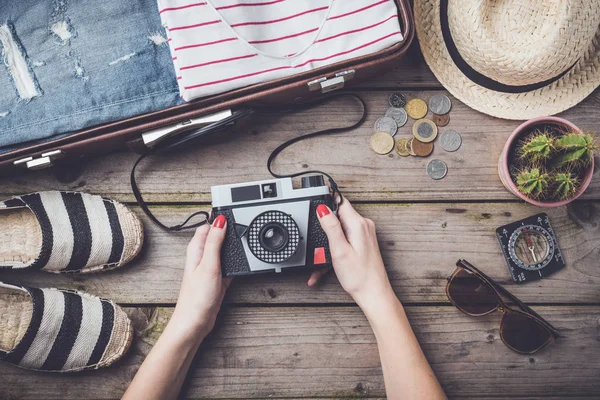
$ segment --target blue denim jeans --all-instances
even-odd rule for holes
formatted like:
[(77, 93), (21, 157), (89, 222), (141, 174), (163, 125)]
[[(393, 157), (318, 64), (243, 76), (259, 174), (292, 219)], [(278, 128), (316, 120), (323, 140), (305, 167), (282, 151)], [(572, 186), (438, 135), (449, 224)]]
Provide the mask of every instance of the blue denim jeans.
[(165, 33), (160, 21), (156, 0), (0, 0), (0, 48), (3, 58), (0, 68), (0, 153), (28, 142), (48, 140), (77, 130), (166, 108), (182, 103)]

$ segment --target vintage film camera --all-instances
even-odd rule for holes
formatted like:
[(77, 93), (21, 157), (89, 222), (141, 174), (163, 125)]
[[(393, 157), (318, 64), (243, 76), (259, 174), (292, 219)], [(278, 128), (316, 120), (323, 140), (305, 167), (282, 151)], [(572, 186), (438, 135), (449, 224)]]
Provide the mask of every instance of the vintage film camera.
[(322, 175), (315, 175), (302, 178), (302, 187), (297, 189), (293, 188), (291, 178), (277, 179), (212, 187), (212, 219), (222, 213), (228, 220), (226, 237), (221, 252), (222, 271), (224, 276), (235, 276), (274, 271), (279, 272), (286, 268), (309, 266), (331, 266), (331, 259), (327, 238), (319, 223), (315, 208), (322, 203), (333, 209), (333, 199)]

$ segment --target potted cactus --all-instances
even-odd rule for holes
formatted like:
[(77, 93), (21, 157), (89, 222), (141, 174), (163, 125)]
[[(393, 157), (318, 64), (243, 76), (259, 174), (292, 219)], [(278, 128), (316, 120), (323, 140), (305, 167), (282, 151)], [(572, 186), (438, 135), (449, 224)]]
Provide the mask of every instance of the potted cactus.
[(594, 165), (594, 151), (596, 147), (594, 135), (590, 133), (584, 133), (569, 121), (555, 117), (541, 117), (527, 121), (517, 128), (509, 138), (500, 156), (499, 173), (502, 182), (507, 189), (515, 195), (532, 204), (544, 207), (555, 207), (571, 202), (583, 193), (591, 181)]

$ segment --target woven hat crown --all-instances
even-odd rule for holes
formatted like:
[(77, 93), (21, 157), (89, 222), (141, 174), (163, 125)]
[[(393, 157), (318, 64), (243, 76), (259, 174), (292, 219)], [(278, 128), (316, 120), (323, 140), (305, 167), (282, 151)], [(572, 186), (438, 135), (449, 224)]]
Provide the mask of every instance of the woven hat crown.
[(498, 82), (508, 85), (528, 85), (554, 78), (566, 71), (580, 59), (589, 48), (600, 23), (600, 0), (448, 0), (448, 23), (452, 38), (462, 58), (476, 71)]

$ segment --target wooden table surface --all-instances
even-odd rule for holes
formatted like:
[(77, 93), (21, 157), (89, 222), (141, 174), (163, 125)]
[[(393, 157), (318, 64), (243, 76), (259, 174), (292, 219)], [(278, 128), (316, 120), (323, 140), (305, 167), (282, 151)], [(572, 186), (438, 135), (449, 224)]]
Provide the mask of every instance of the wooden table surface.
[[(330, 172), (359, 211), (375, 221), (383, 255), (394, 289), (404, 305), (425, 353), (449, 397), (465, 399), (583, 399), (600, 398), (600, 180), (597, 175), (582, 199), (571, 206), (548, 210), (568, 267), (548, 279), (516, 286), (510, 278), (494, 232), (497, 226), (543, 211), (518, 200), (504, 189), (497, 175), (497, 159), (506, 139), (519, 122), (493, 118), (472, 110), (451, 96), (453, 105), (449, 127), (463, 134), (463, 146), (455, 153), (444, 152), (438, 144), (430, 158), (402, 158), (394, 154), (379, 157), (368, 146), (374, 121), (386, 112), (389, 93), (396, 91), (424, 99), (445, 91), (425, 65), (415, 47), (393, 72), (358, 86), (370, 110), (366, 124), (352, 132), (299, 143), (282, 153), (276, 164), (277, 171), (290, 172), (314, 168)], [(385, 398), (385, 393), (375, 339), (365, 318), (331, 273), (317, 289), (305, 286), (306, 272), (236, 279), (228, 293), (218, 328), (200, 349), (182, 394), (182, 398), (257, 399), (296, 399)], [(176, 301), (184, 260), (184, 250), (192, 232), (166, 234), (152, 225), (136, 206), (129, 185), (129, 173), (136, 156), (130, 153), (120, 153), (87, 162), (81, 175), (69, 183), (61, 174), (46, 170), (1, 181), (1, 197), (48, 189), (69, 189), (99, 194), (127, 202), (144, 221), (147, 242), (139, 259), (119, 271), (87, 276), (60, 276), (39, 272), (0, 272), (1, 281), (50, 287), (73, 288), (112, 299), (124, 306), (136, 325), (136, 337), (130, 353), (118, 364), (107, 369), (72, 375), (42, 374), (0, 364), (0, 399), (115, 399), (121, 396), (163, 329)], [(357, 106), (351, 102), (338, 101), (308, 112), (294, 114), (266, 113), (240, 135), (174, 156), (157, 157), (139, 169), (139, 182), (160, 218), (174, 224), (194, 210), (210, 208), (210, 185), (269, 179), (265, 163), (270, 151), (285, 140), (310, 131), (351, 121)], [(468, 259), (529, 304), (566, 336), (533, 356), (518, 355), (510, 350), (499, 340), (500, 313), (480, 318), (467, 317), (449, 304), (444, 293), (446, 279), (458, 258)], [(598, 90), (579, 105), (561, 114), (585, 130), (600, 130), (600, 94)], [(433, 157), (446, 161), (449, 171), (446, 178), (435, 182), (426, 175), (425, 166)], [(410, 137), (410, 121), (395, 137)]]

